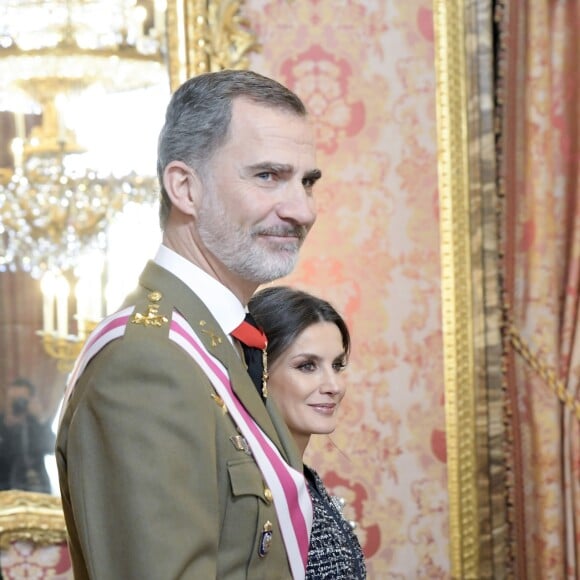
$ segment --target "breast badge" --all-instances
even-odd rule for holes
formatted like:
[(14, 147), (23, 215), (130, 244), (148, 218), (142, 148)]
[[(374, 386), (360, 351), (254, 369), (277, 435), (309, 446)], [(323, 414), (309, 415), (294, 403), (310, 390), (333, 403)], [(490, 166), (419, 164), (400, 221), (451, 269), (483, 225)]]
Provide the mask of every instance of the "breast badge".
[(252, 453), (250, 447), (247, 441), (244, 437), (240, 435), (232, 436), (231, 435), (230, 440), (234, 446), (238, 451), (242, 451), (251, 457)]
[(272, 525), (270, 521), (266, 521), (266, 523), (264, 524), (260, 539), (258, 550), (258, 554), (261, 559), (266, 556), (270, 550), (272, 542), (273, 531), (272, 530)]

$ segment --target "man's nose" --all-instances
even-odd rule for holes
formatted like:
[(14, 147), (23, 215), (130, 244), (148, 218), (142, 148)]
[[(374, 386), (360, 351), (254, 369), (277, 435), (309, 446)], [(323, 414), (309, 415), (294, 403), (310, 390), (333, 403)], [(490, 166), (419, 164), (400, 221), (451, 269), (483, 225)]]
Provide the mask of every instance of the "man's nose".
[(316, 203), (314, 197), (311, 192), (306, 191), (302, 183), (289, 183), (282, 203), (281, 203), (278, 211), (279, 215), (282, 219), (293, 221), (297, 224), (309, 227), (315, 222), (317, 215)]

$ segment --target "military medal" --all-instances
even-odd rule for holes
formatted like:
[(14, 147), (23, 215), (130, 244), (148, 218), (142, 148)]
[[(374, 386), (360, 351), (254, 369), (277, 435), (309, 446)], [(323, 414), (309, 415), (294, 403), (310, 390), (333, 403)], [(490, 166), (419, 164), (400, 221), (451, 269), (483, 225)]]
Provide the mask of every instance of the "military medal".
[(271, 546), (273, 533), (272, 529), (272, 525), (270, 521), (266, 521), (263, 527), (263, 530), (261, 534), (258, 550), (258, 554), (260, 558), (265, 557), (270, 550)]

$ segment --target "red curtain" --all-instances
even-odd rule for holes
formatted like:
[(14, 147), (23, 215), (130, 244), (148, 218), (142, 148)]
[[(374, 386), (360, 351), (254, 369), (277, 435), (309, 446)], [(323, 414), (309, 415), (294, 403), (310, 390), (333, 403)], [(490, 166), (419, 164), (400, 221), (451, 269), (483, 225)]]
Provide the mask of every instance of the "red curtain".
[(512, 486), (515, 575), (518, 579), (580, 579), (580, 165), (580, 3), (563, 0), (525, 0), (504, 3), (503, 54), (503, 182), (505, 197), (505, 282), (508, 341), (511, 350), (508, 361), (507, 389), (511, 410), (511, 449), (514, 474)]

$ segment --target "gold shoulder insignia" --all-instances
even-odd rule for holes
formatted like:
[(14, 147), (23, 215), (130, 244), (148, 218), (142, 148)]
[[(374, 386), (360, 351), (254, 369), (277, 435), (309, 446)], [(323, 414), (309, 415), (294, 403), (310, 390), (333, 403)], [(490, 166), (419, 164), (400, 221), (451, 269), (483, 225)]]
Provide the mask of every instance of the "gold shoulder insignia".
[(210, 338), (212, 347), (215, 347), (222, 342), (221, 338), (214, 330), (205, 328), (206, 324), (207, 324), (205, 320), (200, 320), (199, 324), (201, 328), (201, 332), (208, 335)]
[(159, 314), (159, 303), (162, 298), (162, 292), (154, 291), (148, 294), (149, 303), (145, 314), (139, 313), (140, 312), (135, 313), (131, 319), (131, 323), (138, 324), (142, 324), (145, 326), (155, 326), (159, 327), (168, 322), (168, 318)]

